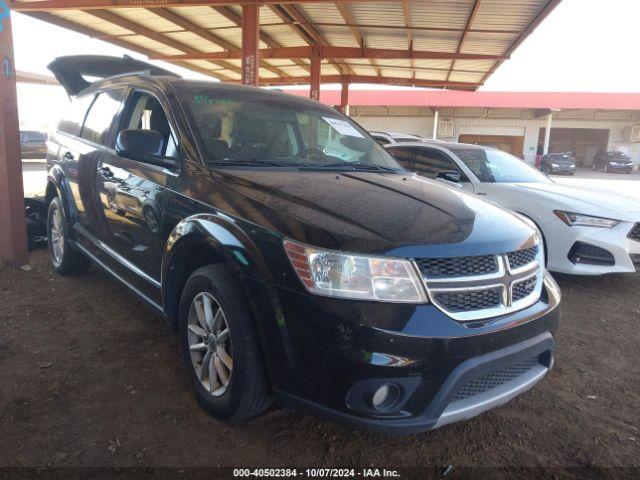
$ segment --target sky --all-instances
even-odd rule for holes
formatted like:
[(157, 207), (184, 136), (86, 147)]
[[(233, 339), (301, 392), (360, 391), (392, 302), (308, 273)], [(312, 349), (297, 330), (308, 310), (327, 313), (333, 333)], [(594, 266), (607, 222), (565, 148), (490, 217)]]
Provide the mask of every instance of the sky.
[[(640, 92), (640, 64), (633, 53), (638, 40), (638, 26), (640, 22), (640, 0), (563, 0), (553, 12), (494, 74), (481, 89), (487, 91), (553, 91)], [(134, 57), (146, 60), (145, 56), (18, 14), (12, 14), (16, 68), (27, 72), (49, 74), (46, 67), (56, 56), (86, 54), (121, 55), (126, 53)], [(22, 124), (31, 128), (48, 128), (66, 107), (68, 101), (62, 89), (30, 85), (19, 85), (19, 104)], [(206, 78), (202, 75), (161, 62), (153, 62), (189, 78)]]

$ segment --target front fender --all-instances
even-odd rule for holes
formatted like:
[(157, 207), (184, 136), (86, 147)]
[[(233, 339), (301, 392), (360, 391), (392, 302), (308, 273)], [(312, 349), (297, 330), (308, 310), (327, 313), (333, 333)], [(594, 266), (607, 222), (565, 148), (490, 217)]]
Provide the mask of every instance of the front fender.
[[(47, 183), (53, 185), (56, 190), (57, 195), (61, 200), (65, 215), (69, 224), (72, 225), (78, 221), (78, 217), (73, 198), (72, 191), (63, 169), (60, 165), (56, 164), (52, 166), (47, 175)], [(50, 201), (49, 197), (46, 201)]]
[(260, 251), (250, 237), (231, 220), (215, 214), (196, 214), (180, 221), (175, 227), (167, 239), (162, 265), (162, 281), (164, 285), (176, 253), (181, 248), (198, 243), (205, 243), (221, 256), (237, 275), (249, 277), (264, 281), (272, 281), (271, 272), (262, 258)]

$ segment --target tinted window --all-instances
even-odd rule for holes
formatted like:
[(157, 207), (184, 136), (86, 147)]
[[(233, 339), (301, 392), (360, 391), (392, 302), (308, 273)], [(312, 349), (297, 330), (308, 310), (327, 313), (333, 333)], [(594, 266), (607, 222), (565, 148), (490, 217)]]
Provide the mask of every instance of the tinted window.
[(527, 183), (540, 182), (547, 183), (551, 182), (547, 177), (518, 158), (505, 152), (498, 150), (489, 150), (465, 148), (448, 147), (476, 176), (480, 182), (495, 183)]
[(73, 100), (67, 113), (61, 121), (58, 127), (59, 131), (70, 134), (75, 136), (79, 135), (87, 111), (94, 97), (93, 95), (84, 95)]
[(401, 148), (399, 147), (389, 148), (388, 150), (400, 164), (404, 168), (410, 171), (414, 171), (414, 161), (413, 163), (414, 155), (414, 149), (405, 147)]
[(449, 158), (443, 153), (437, 150), (422, 148), (416, 151), (416, 158), (414, 171), (422, 176), (429, 178), (435, 178), (437, 174), (447, 171), (453, 171), (461, 173), (461, 181), (468, 181), (460, 171), (454, 161)]
[(120, 129), (129, 129), (152, 130), (159, 132), (163, 137), (164, 141), (162, 155), (168, 157), (177, 157), (177, 145), (173, 137), (169, 123), (165, 112), (157, 98), (150, 94), (145, 92), (134, 92), (129, 99), (125, 113), (120, 123)]
[(98, 144), (107, 145), (109, 140), (109, 135), (114, 119), (119, 111), (122, 93), (119, 91), (100, 92), (93, 103), (86, 117), (82, 130), (81, 137)]

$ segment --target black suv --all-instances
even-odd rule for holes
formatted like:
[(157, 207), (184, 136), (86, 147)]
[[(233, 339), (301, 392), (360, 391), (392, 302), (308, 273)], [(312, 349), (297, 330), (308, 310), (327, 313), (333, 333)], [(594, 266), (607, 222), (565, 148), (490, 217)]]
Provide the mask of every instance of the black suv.
[[(49, 145), (48, 222), (51, 261), (58, 274), (80, 273), (90, 261), (106, 270), (157, 311), (176, 330), (187, 374), (200, 404), (219, 419), (237, 423), (262, 413), (274, 398), (282, 405), (302, 408), (357, 427), (385, 431), (411, 432), (429, 429), (472, 416), (503, 403), (535, 385), (553, 365), (554, 332), (559, 322), (560, 289), (544, 269), (542, 244), (534, 229), (508, 212), (405, 171), (362, 128), (340, 113), (319, 103), (273, 91), (240, 86), (184, 80), (138, 62), (86, 57), (58, 59), (50, 68), (76, 98)], [(144, 73), (111, 77), (86, 85), (85, 79), (134, 69)]]
[(592, 165), (592, 170), (602, 170), (605, 172), (622, 172), (628, 174), (633, 170), (634, 164), (628, 155), (618, 151), (607, 151), (598, 153), (594, 158)]

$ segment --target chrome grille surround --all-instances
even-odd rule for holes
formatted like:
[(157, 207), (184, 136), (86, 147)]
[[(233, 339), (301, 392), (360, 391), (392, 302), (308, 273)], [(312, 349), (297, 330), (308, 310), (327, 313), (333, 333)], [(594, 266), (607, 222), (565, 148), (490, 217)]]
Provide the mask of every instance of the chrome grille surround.
[[(469, 276), (431, 277), (419, 266), (425, 259), (416, 260), (416, 265), (422, 274), (424, 283), (431, 303), (448, 316), (458, 321), (469, 322), (492, 318), (519, 311), (536, 303), (541, 295), (544, 273), (544, 254), (542, 246), (538, 244), (519, 251), (494, 255), (498, 270), (492, 273)], [(516, 267), (510, 265), (509, 258), (533, 258), (529, 262)], [(495, 301), (494, 291), (499, 291), (499, 300)], [(531, 249), (535, 249), (535, 256), (530, 256)]]

